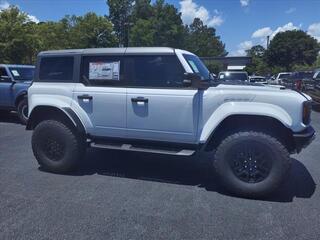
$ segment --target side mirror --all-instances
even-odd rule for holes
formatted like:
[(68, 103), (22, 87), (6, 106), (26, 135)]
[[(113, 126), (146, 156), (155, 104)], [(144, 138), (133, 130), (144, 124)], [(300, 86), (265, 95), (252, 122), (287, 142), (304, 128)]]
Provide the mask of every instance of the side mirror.
[(211, 80), (216, 80), (217, 79), (217, 75), (213, 73), (210, 73)]
[(200, 76), (194, 73), (184, 73), (184, 77), (183, 84), (188, 87), (198, 88), (196, 89), (204, 90), (208, 88), (209, 86), (209, 85), (208, 81), (206, 81), (202, 80)]

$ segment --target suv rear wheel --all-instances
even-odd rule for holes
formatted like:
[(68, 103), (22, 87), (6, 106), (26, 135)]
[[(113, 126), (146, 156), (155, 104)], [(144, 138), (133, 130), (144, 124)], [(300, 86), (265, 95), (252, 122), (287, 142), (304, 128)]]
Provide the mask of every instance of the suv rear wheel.
[(38, 162), (43, 169), (49, 171), (58, 173), (62, 173), (70, 171), (76, 168), (77, 165), (80, 161), (85, 152), (85, 148), (84, 139), (77, 134), (74, 130), (69, 127), (64, 123), (56, 120), (45, 120), (37, 125), (33, 132), (32, 141), (32, 148), (35, 156)]
[(241, 132), (233, 134), (225, 138), (218, 147), (215, 154), (214, 167), (221, 182), (228, 190), (238, 195), (248, 197), (262, 197), (272, 192), (278, 188), (285, 178), (290, 166), (290, 159), (288, 151), (276, 138), (260, 132), (248, 131), (250, 132)]

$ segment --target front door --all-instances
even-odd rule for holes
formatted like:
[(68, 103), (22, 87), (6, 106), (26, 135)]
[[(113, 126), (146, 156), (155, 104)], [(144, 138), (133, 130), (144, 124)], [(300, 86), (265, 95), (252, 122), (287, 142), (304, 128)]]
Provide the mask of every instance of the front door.
[(13, 105), (12, 102), (12, 89), (13, 83), (7, 72), (5, 68), (1, 67), (0, 68), (0, 107), (10, 107)]
[(82, 66), (80, 78), (81, 78), (81, 82), (75, 87), (74, 96), (74, 100), (89, 118), (93, 126), (91, 129), (88, 129), (89, 133), (94, 136), (113, 137), (122, 138), (126, 136), (126, 89), (124, 85), (124, 76), (122, 73), (123, 65), (121, 56), (83, 56), (81, 66)]
[(175, 55), (155, 56), (130, 56), (126, 57), (126, 72), (128, 72), (129, 79), (127, 93), (127, 133), (129, 138), (158, 141), (162, 141), (188, 143), (194, 143), (196, 139), (198, 120), (199, 93), (197, 89), (186, 88), (183, 84), (183, 75), (184, 71), (180, 63)]

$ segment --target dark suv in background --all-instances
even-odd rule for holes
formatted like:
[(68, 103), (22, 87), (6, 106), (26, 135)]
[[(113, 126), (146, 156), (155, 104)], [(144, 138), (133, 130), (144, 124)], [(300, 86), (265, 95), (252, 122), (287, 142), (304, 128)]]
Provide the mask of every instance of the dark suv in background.
[(314, 79), (313, 81), (314, 72), (312, 71), (301, 71), (297, 72), (294, 72), (289, 76), (286, 78), (282, 80), (282, 85), (286, 87), (291, 89), (300, 90), (304, 91), (313, 89), (314, 87)]
[(13, 110), (17, 112), (20, 119), (23, 124), (27, 123), (28, 117), (28, 110), (27, 91), (33, 79), (35, 67), (28, 65), (14, 65), (0, 64), (0, 112), (8, 112)]

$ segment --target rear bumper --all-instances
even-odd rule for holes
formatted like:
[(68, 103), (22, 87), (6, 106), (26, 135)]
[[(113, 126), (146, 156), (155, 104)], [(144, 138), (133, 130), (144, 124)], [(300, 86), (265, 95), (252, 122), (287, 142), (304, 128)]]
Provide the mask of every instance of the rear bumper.
[(308, 146), (315, 138), (316, 134), (315, 135), (315, 130), (310, 126), (301, 132), (295, 133), (294, 132), (293, 137), (295, 142), (296, 150), (298, 153), (304, 148)]

